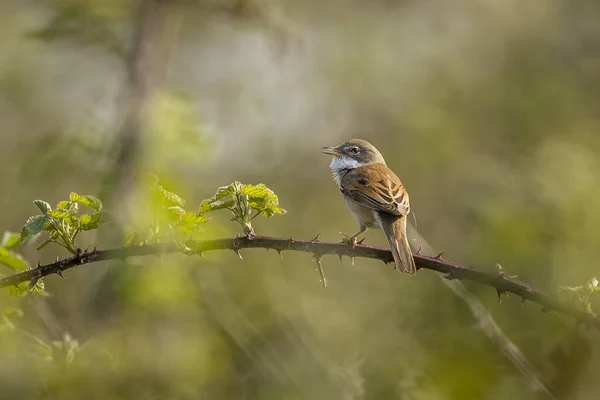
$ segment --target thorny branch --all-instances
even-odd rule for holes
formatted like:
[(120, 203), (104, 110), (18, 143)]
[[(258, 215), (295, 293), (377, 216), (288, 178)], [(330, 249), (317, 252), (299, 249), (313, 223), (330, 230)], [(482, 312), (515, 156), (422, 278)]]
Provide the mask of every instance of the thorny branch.
[[(443, 273), (445, 278), (473, 281), (496, 288), (498, 295), (512, 293), (522, 298), (542, 305), (544, 311), (554, 311), (574, 317), (577, 322), (600, 330), (600, 318), (568, 304), (564, 303), (526, 283), (507, 275), (501, 270), (495, 273), (483, 272), (445, 260), (439, 255), (434, 257), (423, 255), (419, 251), (414, 256), (417, 267)], [(390, 250), (359, 244), (353, 247), (346, 244), (320, 241), (318, 236), (311, 240), (299, 240), (292, 238), (277, 238), (261, 236), (240, 237), (199, 241), (190, 241), (185, 244), (199, 254), (207, 251), (220, 250), (231, 250), (239, 255), (240, 249), (251, 248), (275, 249), (280, 255), (284, 251), (291, 250), (312, 253), (317, 263), (322, 282), (326, 283), (320, 259), (325, 255), (336, 254), (340, 259), (344, 256), (377, 259), (387, 264), (394, 262)], [(0, 288), (6, 287), (28, 281), (34, 283), (41, 278), (53, 274), (62, 276), (62, 272), (75, 266), (102, 261), (123, 259), (136, 256), (183, 252), (183, 248), (173, 243), (127, 247), (105, 250), (80, 251), (77, 255), (47, 264), (0, 279)]]

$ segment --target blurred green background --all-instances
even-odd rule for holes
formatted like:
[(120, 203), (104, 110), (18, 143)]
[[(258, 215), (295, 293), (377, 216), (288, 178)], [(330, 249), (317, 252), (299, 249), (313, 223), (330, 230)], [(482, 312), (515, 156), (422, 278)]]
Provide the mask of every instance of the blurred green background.
[[(420, 234), (448, 259), (491, 272), (499, 262), (506, 271), (554, 295), (560, 286), (580, 286), (598, 273), (600, 208), (600, 3), (596, 0), (471, 1), (349, 0), (78, 0), (0, 1), (0, 229), (18, 231), (36, 210), (31, 201), (39, 197), (54, 204), (73, 191), (101, 196), (109, 208), (129, 217), (139, 203), (139, 178), (148, 171), (158, 174), (166, 186), (185, 197), (191, 209), (233, 180), (265, 184), (274, 190), (288, 214), (254, 222), (257, 234), (310, 239), (320, 232), (322, 240), (339, 241), (339, 233), (357, 229), (332, 180), (321, 149), (358, 136), (377, 146), (408, 189)], [(323, 258), (330, 287), (323, 289), (310, 254), (242, 251), (243, 261), (232, 252), (206, 253), (206, 258), (174, 255), (88, 265), (45, 280), (50, 296), (0, 297), (3, 308), (18, 307), (25, 314), (0, 330), (0, 399), (83, 399), (543, 399), (550, 398), (515, 367), (503, 350), (483, 332), (464, 301), (451, 292), (434, 272), (424, 271), (411, 279), (374, 260)], [(576, 327), (573, 321), (512, 297), (499, 304), (494, 289), (468, 284), (504, 332), (527, 358), (557, 399), (598, 399), (600, 333)], [(224, 211), (206, 225), (205, 238), (230, 237), (241, 232)], [(55, 245), (38, 252), (32, 244), (21, 251), (31, 265), (69, 255)], [(120, 237), (102, 230), (82, 237), (82, 245), (117, 246)], [(368, 231), (367, 244), (386, 245), (382, 232)]]

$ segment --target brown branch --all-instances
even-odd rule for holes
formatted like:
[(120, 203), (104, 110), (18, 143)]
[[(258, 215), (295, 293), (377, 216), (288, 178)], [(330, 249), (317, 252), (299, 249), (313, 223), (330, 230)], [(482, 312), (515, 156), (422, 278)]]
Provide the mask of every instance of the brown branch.
[[(494, 287), (499, 295), (508, 293), (512, 293), (521, 297), (523, 301), (528, 300), (542, 305), (544, 310), (559, 312), (573, 317), (577, 322), (600, 330), (600, 318), (595, 315), (587, 313), (574, 306), (564, 303), (553, 297), (544, 293), (528, 284), (506, 275), (500, 271), (496, 273), (483, 272), (445, 260), (440, 256), (432, 257), (423, 255), (418, 252), (414, 256), (417, 267), (443, 273), (445, 278), (472, 281)], [(393, 262), (391, 252), (386, 249), (357, 244), (354, 248), (346, 244), (320, 241), (318, 236), (312, 240), (301, 240), (256, 236), (209, 240), (195, 242), (191, 241), (186, 244), (197, 253), (216, 250), (232, 250), (239, 254), (239, 249), (252, 248), (274, 249), (279, 252), (290, 250), (312, 253), (319, 263), (323, 255), (336, 254), (340, 257), (344, 256), (377, 259), (387, 264)], [(0, 279), (0, 288), (6, 287), (28, 281), (33, 282), (52, 274), (58, 274), (62, 276), (62, 272), (75, 266), (102, 261), (120, 259), (136, 256), (183, 252), (182, 248), (173, 243), (127, 247), (107, 250), (82, 251), (79, 255), (49, 263), (11, 276)]]

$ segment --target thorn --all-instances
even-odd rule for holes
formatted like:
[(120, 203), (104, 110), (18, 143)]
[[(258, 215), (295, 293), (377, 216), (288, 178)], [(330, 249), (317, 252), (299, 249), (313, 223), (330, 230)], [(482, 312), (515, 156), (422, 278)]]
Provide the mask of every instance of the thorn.
[(59, 257), (57, 255), (55, 263), (56, 262), (58, 262), (59, 261)]
[(265, 248), (267, 252), (271, 249), (267, 247)]
[(320, 233), (318, 233), (311, 241), (311, 243), (320, 242)]
[(32, 279), (29, 283), (28, 287), (29, 289), (33, 289), (36, 285), (38, 281), (38, 279)]
[(97, 248), (95, 245), (93, 248), (93, 251), (91, 252), (96, 253), (97, 252)]
[(360, 241), (356, 242), (355, 245), (362, 245), (364, 241), (366, 238), (367, 237), (363, 237)]
[(419, 248), (416, 253), (416, 254), (421, 255), (422, 253), (422, 243), (421, 245), (420, 243)]
[(527, 295), (524, 294), (520, 297), (522, 297), (522, 304), (523, 304), (525, 303), (527, 299)]
[(205, 258), (205, 256), (203, 252), (196, 253), (199, 255), (199, 256)]
[(37, 268), (40, 268), (41, 266), (40, 262), (38, 260), (37, 264)]
[(442, 255), (445, 253), (443, 252), (439, 253), (436, 257), (435, 255), (434, 259), (443, 260)]
[(282, 250), (277, 250), (277, 252), (278, 252), (281, 259), (282, 261), (283, 259), (283, 257)]
[(57, 270), (56, 274), (60, 276), (61, 278), (65, 279), (63, 275), (61, 270)]
[(292, 237), (291, 236), (288, 240), (290, 244), (295, 242), (295, 239)]
[(233, 251), (237, 254), (239, 258), (243, 260), (243, 258), (241, 254), (240, 253), (239, 249), (233, 249)]
[(341, 263), (343, 260), (342, 261), (342, 256), (343, 256), (341, 252), (337, 252), (338, 257)]
[(351, 265), (354, 266), (355, 264), (355, 257), (350, 257), (351, 259)]
[(501, 296), (504, 295), (508, 298), (509, 296), (507, 292), (503, 290), (496, 289), (498, 297), (499, 302), (502, 303), (502, 299)]

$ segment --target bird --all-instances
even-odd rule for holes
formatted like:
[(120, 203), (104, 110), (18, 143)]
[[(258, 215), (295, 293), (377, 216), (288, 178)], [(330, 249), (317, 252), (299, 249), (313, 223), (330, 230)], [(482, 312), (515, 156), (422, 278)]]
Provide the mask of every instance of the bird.
[(409, 197), (407, 191), (397, 176), (387, 165), (382, 155), (375, 146), (362, 139), (353, 139), (334, 147), (323, 147), (322, 152), (333, 157), (330, 166), (334, 181), (338, 185), (347, 206), (359, 225), (359, 230), (350, 236), (344, 235), (344, 241), (354, 246), (359, 235), (365, 232), (367, 228), (382, 228), (389, 244), (397, 271), (412, 275), (416, 273), (416, 265), (411, 251), (406, 232), (407, 218), (410, 211)]

